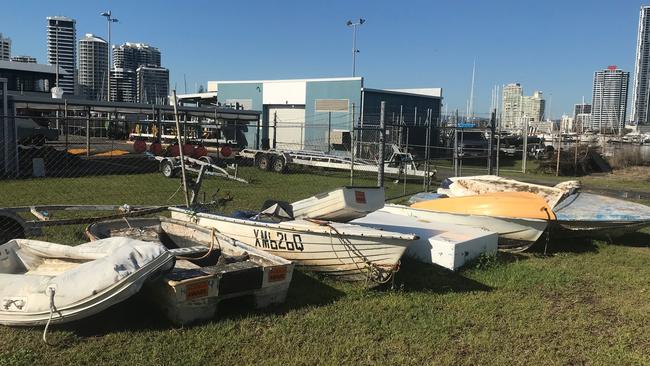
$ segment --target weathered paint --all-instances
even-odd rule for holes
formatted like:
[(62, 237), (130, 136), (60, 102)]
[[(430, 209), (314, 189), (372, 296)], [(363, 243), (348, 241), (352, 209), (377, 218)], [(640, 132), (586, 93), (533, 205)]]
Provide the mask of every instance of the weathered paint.
[(588, 193), (580, 192), (567, 197), (554, 208), (558, 221), (577, 221), (600, 222), (606, 223), (611, 222), (629, 223), (644, 222), (650, 223), (650, 207), (640, 204), (610, 197)]

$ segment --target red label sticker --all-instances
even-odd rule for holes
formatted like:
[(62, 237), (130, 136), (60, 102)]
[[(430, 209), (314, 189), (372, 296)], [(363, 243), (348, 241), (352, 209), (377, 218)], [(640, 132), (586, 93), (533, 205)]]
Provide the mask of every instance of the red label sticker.
[(208, 296), (209, 286), (208, 281), (198, 282), (199, 283), (188, 284), (186, 288), (186, 300), (189, 300)]
[(285, 279), (287, 274), (287, 268), (283, 266), (277, 266), (271, 268), (268, 274), (268, 282), (274, 282), (281, 281)]
[(365, 192), (361, 191), (355, 191), (355, 199), (357, 203), (365, 204), (366, 202)]

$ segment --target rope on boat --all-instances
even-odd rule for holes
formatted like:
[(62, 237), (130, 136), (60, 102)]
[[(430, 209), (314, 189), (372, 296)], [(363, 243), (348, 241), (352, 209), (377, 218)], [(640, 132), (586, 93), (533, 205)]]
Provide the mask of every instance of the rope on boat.
[(354, 260), (353, 254), (362, 259), (367, 269), (366, 283), (366, 287), (368, 286), (368, 282), (372, 281), (378, 284), (384, 284), (390, 281), (398, 270), (399, 271), (400, 264), (399, 260), (395, 266), (391, 265), (385, 265), (377, 264), (369, 260), (358, 251), (349, 249), (351, 245), (346, 243), (343, 236), (330, 222), (311, 219), (307, 219), (305, 220), (322, 226), (327, 226), (329, 229), (331, 247), (337, 258), (342, 263), (344, 263), (339, 256), (333, 245), (332, 231), (334, 231), (343, 245), (350, 259), (361, 273), (364, 268), (360, 268), (358, 262)]
[(546, 239), (544, 249), (544, 255), (548, 254), (547, 253), (547, 248), (550, 240), (551, 224), (551, 216), (549, 211), (547, 207), (542, 207), (542, 209), (547, 215), (547, 222), (548, 222), (547, 226)]
[(49, 317), (44, 329), (44, 331), (42, 337), (43, 340), (46, 344), (51, 345), (53, 345), (48, 342), (47, 337), (47, 333), (51, 322), (53, 317), (54, 312), (58, 312), (55, 305), (54, 301), (55, 293), (56, 291), (54, 287), (48, 287), (49, 297), (49, 309), (50, 307)]
[(199, 257), (190, 257), (176, 256), (177, 259), (186, 260), (201, 260), (209, 257), (212, 253), (214, 248), (215, 242), (215, 237), (217, 240), (218, 248), (221, 249), (221, 245), (218, 240), (219, 240), (215, 228), (211, 228), (211, 240), (209, 248), (207, 252), (203, 255)]

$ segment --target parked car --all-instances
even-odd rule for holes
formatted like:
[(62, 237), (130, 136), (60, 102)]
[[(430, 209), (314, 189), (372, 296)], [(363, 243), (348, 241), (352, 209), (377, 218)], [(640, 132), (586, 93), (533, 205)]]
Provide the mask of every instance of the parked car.
[(47, 141), (57, 141), (59, 137), (59, 130), (49, 128), (40, 125), (30, 118), (16, 118), (17, 138), (18, 143), (24, 145), (33, 145), (42, 146)]

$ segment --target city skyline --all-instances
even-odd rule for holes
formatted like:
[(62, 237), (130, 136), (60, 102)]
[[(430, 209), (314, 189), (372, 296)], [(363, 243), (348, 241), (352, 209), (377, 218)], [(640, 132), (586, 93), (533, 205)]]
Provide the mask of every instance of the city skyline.
[[(553, 3), (529, 5), (508, 1), (488, 5), (473, 1), (470, 8), (452, 3), (411, 2), (392, 20), (391, 3), (360, 1), (345, 7), (343, 2), (334, 2), (328, 9), (324, 5), (283, 2), (274, 7), (262, 2), (248, 2), (247, 13), (223, 13), (210, 3), (203, 4), (204, 11), (199, 12), (179, 6), (157, 7), (146, 1), (128, 5), (101, 1), (89, 4), (80, 1), (52, 4), (44, 3), (26, 13), (28, 2), (8, 5), (8, 10), (0, 14), (1, 31), (13, 41), (13, 54), (29, 54), (40, 60), (44, 59), (42, 31), (33, 29), (34, 24), (42, 26), (42, 17), (61, 14), (77, 19), (78, 34), (93, 33), (106, 39), (105, 19), (99, 16), (100, 11), (111, 10), (120, 21), (113, 28), (113, 45), (129, 42), (141, 42), (155, 45), (166, 54), (166, 66), (170, 71), (170, 87), (184, 93), (186, 79), (188, 93), (214, 79), (258, 79), (345, 76), (351, 75), (350, 55), (351, 33), (344, 21), (362, 16), (368, 21), (358, 31), (357, 74), (364, 77), (367, 87), (442, 87), (446, 110), (464, 110), (470, 93), (472, 63), (476, 58), (475, 115), (485, 115), (489, 108), (492, 86), (520, 82), (530, 90), (542, 90), (547, 100), (548, 115), (556, 119), (563, 113), (571, 113), (574, 104), (591, 95), (593, 72), (614, 63), (626, 71), (633, 72), (639, 9), (642, 3), (635, 1), (623, 1), (614, 8), (603, 9), (604, 2), (562, 3), (563, 10), (553, 10)], [(515, 29), (534, 44), (519, 43), (510, 52), (518, 56), (507, 58), (502, 57), (509, 47), (498, 39)], [(190, 26), (172, 24), (174, 19), (189, 21)], [(605, 28), (597, 22), (605, 16), (610, 22)], [(540, 16), (529, 18), (530, 11), (537, 11)], [(567, 8), (577, 10), (574, 14), (565, 15)], [(284, 8), (293, 10), (291, 14), (284, 14)], [(310, 17), (307, 13), (318, 13), (319, 17)], [(196, 48), (198, 44), (214, 46)], [(388, 53), (383, 47), (390, 44)]]

